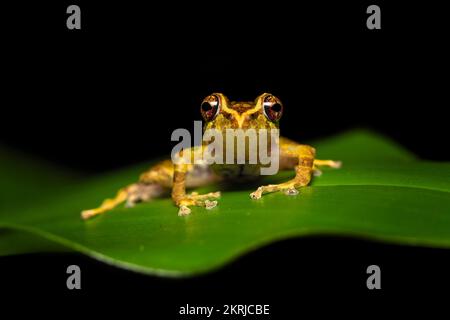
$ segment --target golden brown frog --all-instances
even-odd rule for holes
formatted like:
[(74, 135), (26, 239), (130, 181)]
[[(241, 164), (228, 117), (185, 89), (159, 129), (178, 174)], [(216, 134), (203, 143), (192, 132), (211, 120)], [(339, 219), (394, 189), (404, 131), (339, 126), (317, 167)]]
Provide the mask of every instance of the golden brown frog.
[[(214, 164), (209, 166), (202, 162), (194, 163), (178, 162), (174, 164), (171, 160), (165, 160), (155, 165), (141, 175), (139, 181), (119, 190), (115, 198), (105, 200), (99, 208), (82, 211), (82, 218), (86, 219), (112, 209), (124, 201), (129, 208), (139, 202), (144, 202), (163, 195), (172, 188), (172, 199), (179, 208), (179, 215), (186, 215), (190, 213), (189, 206), (200, 206), (210, 209), (217, 205), (217, 200), (220, 196), (220, 191), (201, 195), (194, 192), (187, 194), (186, 187), (191, 188), (201, 186), (224, 179), (239, 179), (250, 176), (258, 176), (260, 164)], [(204, 130), (213, 129), (220, 131), (228, 129), (257, 129), (278, 129), (280, 119), (283, 113), (283, 105), (279, 99), (271, 94), (265, 93), (257, 97), (254, 102), (230, 102), (226, 96), (220, 93), (214, 93), (205, 98), (201, 105), (201, 113), (205, 121)], [(337, 161), (315, 159), (315, 149), (311, 146), (300, 144), (282, 137), (279, 140), (279, 166), (280, 170), (295, 169), (295, 178), (280, 184), (262, 186), (249, 195), (254, 200), (260, 199), (263, 194), (278, 191), (283, 191), (288, 195), (296, 195), (298, 188), (308, 185), (314, 171), (318, 171), (318, 166), (328, 166), (339, 169), (341, 163)], [(197, 154), (203, 152), (207, 144), (180, 151), (180, 154), (188, 155), (193, 158)]]

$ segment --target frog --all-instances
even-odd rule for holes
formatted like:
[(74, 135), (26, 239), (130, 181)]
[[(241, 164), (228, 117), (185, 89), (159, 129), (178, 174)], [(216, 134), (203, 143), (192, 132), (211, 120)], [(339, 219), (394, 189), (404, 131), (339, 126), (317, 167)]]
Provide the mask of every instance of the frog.
[[(171, 195), (173, 202), (178, 209), (178, 216), (186, 216), (191, 214), (191, 207), (202, 207), (209, 210), (217, 206), (221, 194), (220, 191), (203, 194), (194, 191), (187, 193), (186, 189), (193, 189), (224, 181), (241, 181), (247, 178), (260, 178), (260, 171), (256, 170), (261, 164), (210, 164), (200, 161), (192, 163), (186, 162), (175, 162), (172, 158), (157, 163), (141, 174), (137, 182), (133, 183), (118, 190), (114, 197), (104, 200), (99, 207), (81, 211), (81, 218), (87, 219), (100, 215), (111, 210), (124, 203), (127, 208), (133, 207), (140, 202), (147, 202), (157, 198)], [(222, 131), (229, 129), (240, 129), (244, 130), (253, 129), (274, 129), (279, 130), (280, 123), (284, 110), (284, 106), (280, 99), (271, 93), (262, 93), (253, 101), (231, 101), (222, 93), (213, 93), (204, 98), (200, 106), (200, 112), (204, 121), (203, 131), (210, 129)], [(259, 200), (265, 194), (276, 192), (282, 192), (289, 196), (297, 196), (300, 189), (309, 186), (313, 176), (321, 175), (320, 167), (341, 168), (342, 161), (315, 159), (316, 151), (314, 147), (280, 136), (278, 144), (279, 170), (293, 170), (295, 175), (291, 180), (277, 184), (262, 185), (249, 194), (251, 200)], [(182, 150), (178, 153), (194, 157), (199, 153), (203, 152), (208, 143), (203, 144)]]

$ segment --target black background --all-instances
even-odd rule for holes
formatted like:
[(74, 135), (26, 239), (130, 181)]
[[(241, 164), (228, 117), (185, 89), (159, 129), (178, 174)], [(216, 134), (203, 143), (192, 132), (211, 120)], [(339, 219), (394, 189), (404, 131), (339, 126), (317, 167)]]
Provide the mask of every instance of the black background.
[[(2, 10), (3, 60), (0, 143), (52, 161), (89, 175), (169, 154), (172, 147), (170, 136), (175, 128), (193, 128), (193, 120), (200, 120), (199, 105), (204, 96), (215, 91), (223, 92), (233, 100), (252, 100), (262, 92), (272, 92), (284, 101), (285, 113), (281, 123), (282, 134), (299, 141), (306, 141), (357, 127), (371, 128), (392, 138), (424, 159), (449, 160), (445, 107), (448, 107), (448, 34), (445, 29), (444, 8), (428, 2), (354, 2), (337, 1), (254, 3), (211, 2), (205, 3), (163, 3), (62, 1), (30, 2), (5, 5)], [(406, 294), (415, 297), (433, 294), (450, 283), (445, 271), (450, 265), (447, 251), (391, 246), (347, 239), (313, 238), (288, 241), (261, 250), (210, 276), (181, 281), (156, 279), (114, 269), (75, 255), (37, 255), (1, 259), (1, 279), (6, 288), (22, 293), (31, 291), (88, 301), (111, 295), (120, 300), (145, 302), (149, 318), (158, 311), (173, 317), (177, 305), (185, 303), (268, 303), (274, 305), (278, 312), (306, 308), (324, 312), (345, 311), (355, 304), (380, 305)], [(68, 292), (65, 288), (65, 265), (79, 263), (87, 275), (82, 292)], [(365, 287), (365, 268), (374, 262), (386, 270), (382, 292), (369, 292)], [(380, 5), (382, 12), (382, 30), (366, 30), (366, 7), (374, 3)], [(82, 30), (66, 30), (66, 10), (68, 4), (79, 4), (82, 12)], [(318, 307), (333, 301), (343, 310)], [(30, 274), (29, 265), (37, 271)]]

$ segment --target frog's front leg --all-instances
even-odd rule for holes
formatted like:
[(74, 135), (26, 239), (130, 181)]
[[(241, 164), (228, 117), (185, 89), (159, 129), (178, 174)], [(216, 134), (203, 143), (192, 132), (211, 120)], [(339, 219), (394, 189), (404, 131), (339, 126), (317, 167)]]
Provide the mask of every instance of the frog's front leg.
[(313, 147), (306, 145), (302, 145), (291, 142), (289, 145), (280, 147), (280, 160), (281, 168), (290, 166), (289, 164), (295, 163), (295, 170), (296, 174), (294, 178), (286, 182), (280, 184), (268, 185), (259, 187), (256, 191), (250, 194), (251, 199), (260, 199), (263, 194), (279, 191), (283, 191), (289, 195), (293, 195), (298, 194), (298, 188), (309, 184), (313, 170), (314, 164), (315, 150)]
[(185, 164), (174, 164), (174, 171), (172, 191), (172, 198), (175, 203), (179, 208), (178, 216), (189, 215), (191, 211), (189, 206), (201, 206), (210, 209), (214, 208), (217, 204), (217, 200), (212, 200), (220, 197), (220, 192), (214, 192), (206, 194), (201, 195), (193, 191), (191, 194), (186, 194), (186, 178), (189, 171), (192, 170), (192, 166)]

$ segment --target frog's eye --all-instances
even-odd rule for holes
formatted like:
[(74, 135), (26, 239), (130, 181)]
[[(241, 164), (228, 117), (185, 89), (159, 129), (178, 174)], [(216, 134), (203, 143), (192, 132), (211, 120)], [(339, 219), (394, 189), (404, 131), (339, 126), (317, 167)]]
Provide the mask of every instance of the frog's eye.
[(274, 96), (272, 95), (266, 95), (268, 96), (264, 97), (263, 104), (263, 110), (265, 115), (270, 121), (275, 122), (279, 121), (282, 115), (283, 111), (283, 106), (280, 100)]
[(205, 121), (211, 121), (216, 117), (219, 112), (220, 108), (220, 98), (216, 95), (210, 95), (204, 99), (201, 105), (201, 113)]

